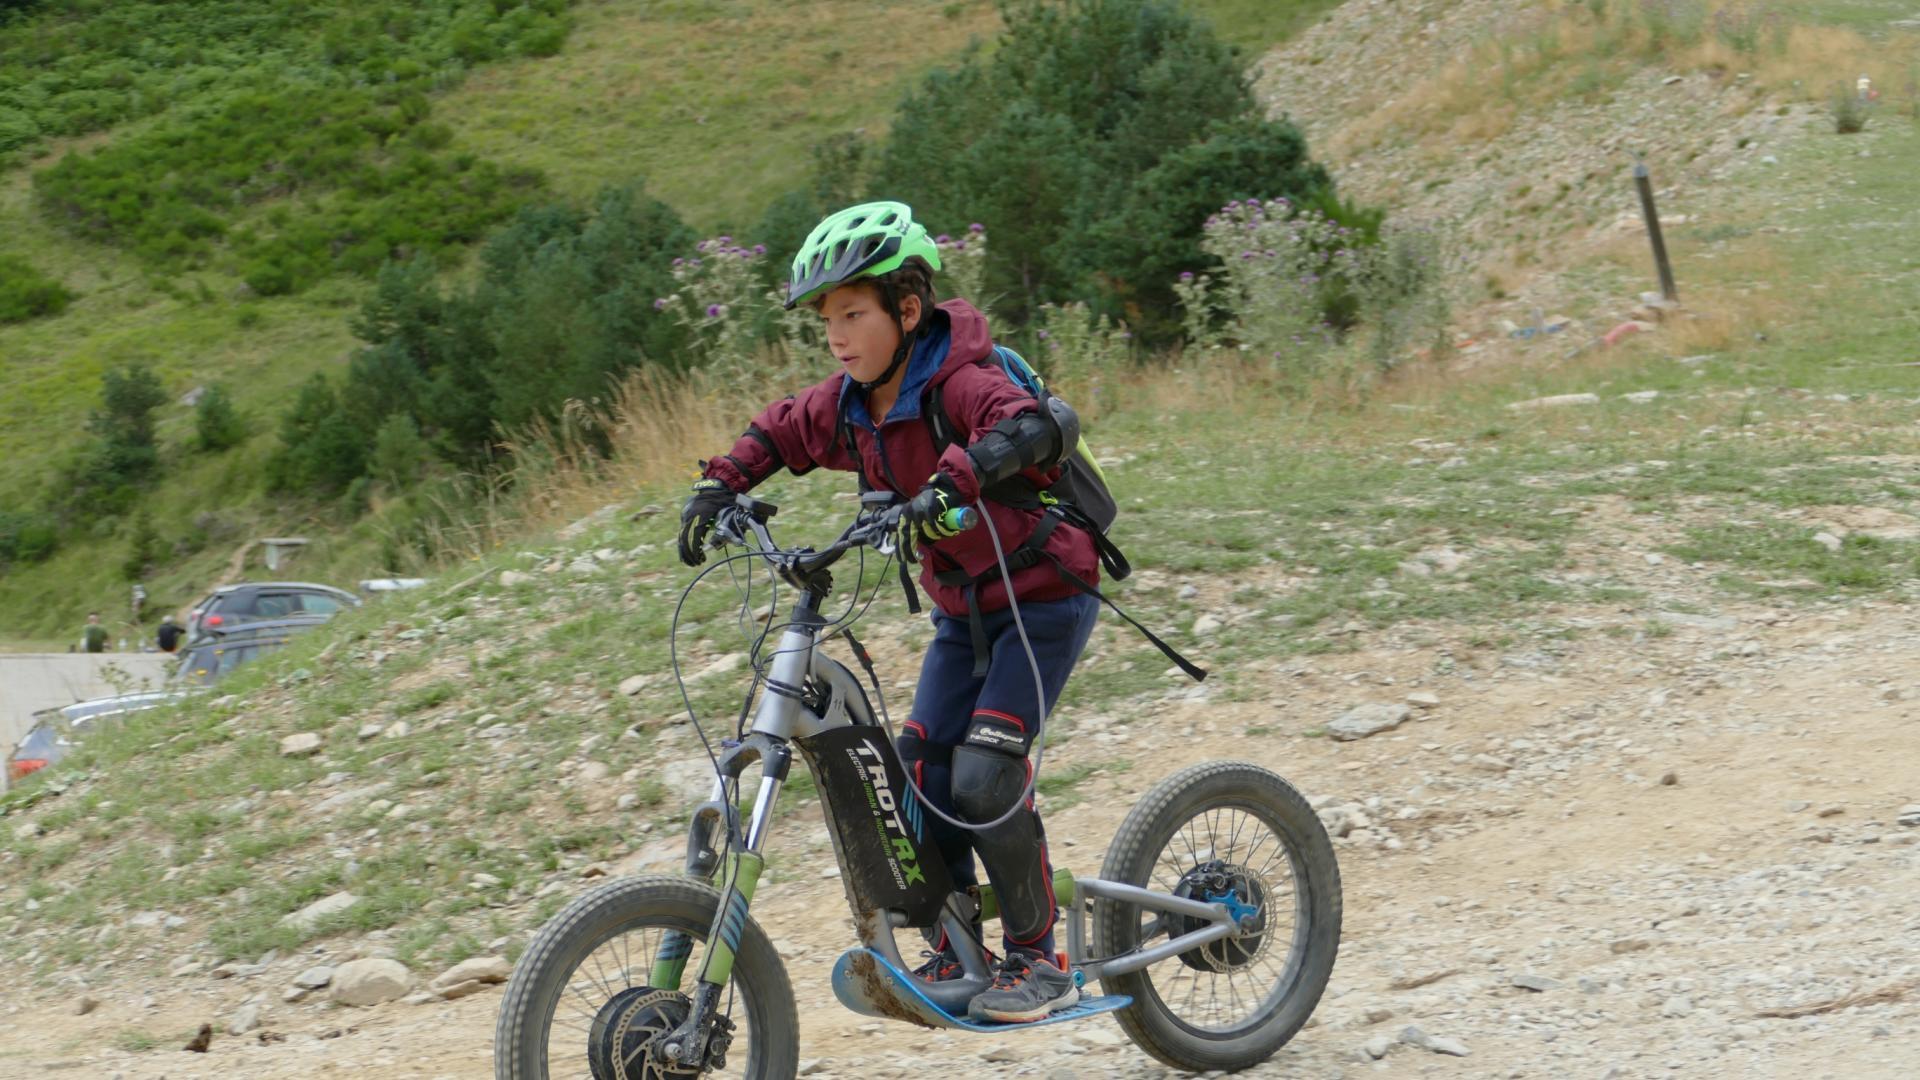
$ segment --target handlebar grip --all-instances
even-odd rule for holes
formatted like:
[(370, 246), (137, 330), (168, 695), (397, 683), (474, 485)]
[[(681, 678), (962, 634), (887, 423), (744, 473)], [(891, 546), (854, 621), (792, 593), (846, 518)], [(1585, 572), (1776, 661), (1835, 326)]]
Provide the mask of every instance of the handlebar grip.
[(979, 521), (979, 514), (970, 506), (963, 506), (950, 509), (943, 514), (941, 519), (943, 526), (956, 531), (965, 531), (975, 527)]

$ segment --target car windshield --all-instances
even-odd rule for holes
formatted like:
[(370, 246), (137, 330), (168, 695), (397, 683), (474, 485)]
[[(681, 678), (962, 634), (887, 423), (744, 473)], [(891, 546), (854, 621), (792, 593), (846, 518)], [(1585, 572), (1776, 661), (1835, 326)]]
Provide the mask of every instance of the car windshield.
[(54, 747), (59, 740), (55, 727), (46, 723), (31, 729), (17, 746), (14, 752), (15, 759), (35, 759), (44, 758), (47, 752)]
[(187, 654), (176, 674), (176, 681), (209, 686), (239, 666), (266, 652), (270, 652), (284, 644), (285, 638), (267, 640), (254, 640), (233, 643), (213, 642), (196, 647)]

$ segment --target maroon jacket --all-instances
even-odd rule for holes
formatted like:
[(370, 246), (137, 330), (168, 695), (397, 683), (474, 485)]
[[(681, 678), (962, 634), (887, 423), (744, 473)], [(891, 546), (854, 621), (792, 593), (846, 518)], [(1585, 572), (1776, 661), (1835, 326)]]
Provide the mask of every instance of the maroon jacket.
[[(938, 457), (927, 423), (920, 413), (926, 387), (941, 385), (944, 409), (969, 445), (1006, 418), (1037, 409), (1037, 400), (1014, 384), (997, 364), (986, 364), (993, 346), (985, 316), (962, 299), (939, 304), (932, 318), (945, 321), (945, 360), (938, 360), (941, 328), (937, 323), (909, 363), (900, 398), (876, 434), (862, 423), (852, 423), (856, 450), (849, 454), (840, 425), (842, 393), (859, 394), (843, 372), (772, 404), (751, 422), (777, 449), (777, 459), (758, 439), (742, 435), (728, 455), (709, 460), (704, 474), (744, 493), (783, 465), (799, 475), (817, 467), (861, 472), (870, 488), (913, 496), (937, 470), (946, 474), (967, 502), (979, 500), (979, 485), (963, 446), (957, 442)], [(992, 540), (984, 523), (964, 533), (923, 546), (922, 586), (946, 615), (965, 618), (967, 611), (964, 588), (937, 583), (934, 572), (958, 568), (977, 575), (996, 564)], [(1077, 577), (1097, 585), (1099, 564), (1092, 538), (1076, 527), (1062, 523), (1048, 537), (1044, 548)], [(1014, 593), (1021, 601), (1043, 601), (1074, 596), (1078, 590), (1061, 578), (1053, 562), (1044, 559), (1013, 574)], [(1030, 537), (1042, 511), (1016, 509), (988, 500), (983, 503), (1008, 554)], [(998, 580), (980, 587), (978, 601), (983, 612), (1007, 607), (1005, 585)], [(1028, 469), (1027, 477), (1044, 486), (1058, 475)], [(920, 365), (938, 363), (930, 375)]]

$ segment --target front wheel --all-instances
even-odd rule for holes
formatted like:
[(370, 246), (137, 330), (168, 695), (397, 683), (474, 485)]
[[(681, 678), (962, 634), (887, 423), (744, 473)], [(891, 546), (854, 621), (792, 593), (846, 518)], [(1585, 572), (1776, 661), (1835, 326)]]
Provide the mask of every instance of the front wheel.
[(739, 939), (730, 982), (719, 1000), (731, 1042), (724, 1067), (702, 1070), (666, 1066), (656, 1050), (657, 1038), (686, 1018), (694, 971), (700, 970), (720, 896), (712, 887), (681, 877), (644, 877), (611, 881), (574, 901), (543, 928), (518, 963), (506, 991), (497, 1022), (494, 1054), (496, 1080), (690, 1080), (697, 1076), (774, 1080), (792, 1077), (797, 1069), (798, 1023), (791, 985), (774, 949), (760, 927), (748, 918)]
[[(1132, 996), (1134, 1003), (1114, 1015), (1137, 1046), (1169, 1066), (1196, 1071), (1239, 1071), (1270, 1059), (1305, 1024), (1326, 987), (1338, 948), (1342, 905), (1338, 871), (1331, 841), (1306, 800), (1280, 776), (1247, 762), (1208, 762), (1185, 769), (1156, 785), (1130, 811), (1109, 847), (1101, 877), (1254, 914), (1253, 932), (1212, 942), (1138, 971), (1102, 979), (1107, 992)], [(1202, 922), (1104, 898), (1094, 901), (1092, 934), (1096, 956), (1112, 957), (1201, 928)]]

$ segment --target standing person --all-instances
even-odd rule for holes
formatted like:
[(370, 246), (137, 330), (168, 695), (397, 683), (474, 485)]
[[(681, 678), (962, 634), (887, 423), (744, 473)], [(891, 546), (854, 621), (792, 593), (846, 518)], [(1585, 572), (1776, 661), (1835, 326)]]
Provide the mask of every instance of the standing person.
[(157, 644), (160, 650), (170, 654), (175, 652), (184, 633), (184, 629), (177, 625), (172, 614), (166, 614), (163, 618), (156, 635)]
[(88, 653), (105, 653), (109, 635), (108, 629), (101, 623), (99, 614), (95, 612), (88, 615), (87, 622), (83, 629), (82, 644), (84, 651)]
[[(999, 899), (1004, 942), (991, 985), (970, 1003), (972, 1018), (1005, 1022), (1037, 1021), (1078, 1001), (1078, 991), (1056, 960), (1053, 928), (1058, 914), (1043, 823), (1026, 791), (1032, 769), (1028, 757), (1042, 713), (1031, 668), (1009, 609), (1009, 584), (1040, 669), (1046, 711), (1051, 711), (1094, 626), (1099, 601), (1064, 578), (1062, 569), (1091, 584), (1100, 564), (1091, 535), (1044, 512), (982, 498), (983, 490), (1020, 477), (1037, 490), (1052, 485), (1075, 440), (994, 362), (987, 318), (963, 298), (936, 304), (932, 275), (941, 266), (937, 247), (905, 204), (878, 201), (841, 211), (818, 224), (795, 258), (786, 306), (808, 305), (819, 314), (839, 371), (760, 412), (728, 453), (708, 460), (683, 512), (678, 554), (689, 567), (704, 562), (703, 542), (718, 512), (783, 466), (798, 475), (820, 466), (859, 473), (864, 490), (890, 491), (907, 500), (898, 547), (903, 560), (922, 562), (921, 584), (935, 603), (935, 632), (897, 748), (914, 781), (941, 811), (975, 825), (1008, 819), (982, 832), (937, 826), (939, 845), (957, 889), (978, 883), (973, 854), (978, 853)], [(948, 510), (978, 502), (1008, 553), (1032, 542), (1031, 559), (1013, 561), (1011, 582), (1002, 579), (987, 527), (960, 533), (941, 522)], [(935, 982), (961, 976), (956, 950), (942, 937), (915, 976)], [(933, 387), (957, 434), (942, 453), (921, 413)]]

